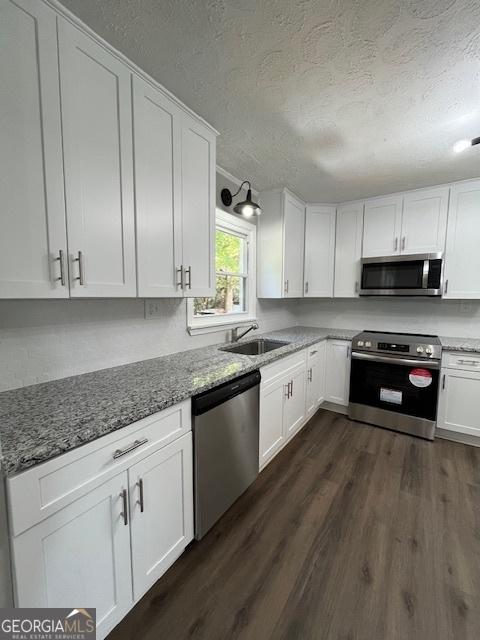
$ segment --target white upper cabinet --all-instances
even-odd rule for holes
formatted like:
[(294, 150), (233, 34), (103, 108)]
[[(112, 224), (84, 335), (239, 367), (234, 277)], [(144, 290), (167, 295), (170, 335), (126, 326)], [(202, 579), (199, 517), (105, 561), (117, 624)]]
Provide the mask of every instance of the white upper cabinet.
[(0, 84), (1, 106), (0, 112), (2, 136), (0, 148), (0, 190), (2, 195), (0, 237), (0, 298), (68, 298), (67, 250), (64, 201), (59, 89), (56, 36), (56, 14), (45, 4), (31, 0), (5, 0), (0, 3)]
[(263, 213), (258, 219), (257, 228), (257, 294), (259, 298), (303, 297), (305, 213), (305, 204), (286, 189), (263, 192), (260, 197)]
[(473, 299), (480, 299), (480, 250), (479, 246), (480, 234), (480, 180), (457, 183), (452, 186), (450, 197), (450, 206), (448, 219), (444, 281), (444, 298)]
[(364, 220), (363, 245), (363, 257), (372, 257), (396, 255), (400, 252), (401, 217), (402, 215), (402, 195), (394, 195), (365, 201)]
[(449, 198), (449, 187), (437, 187), (430, 189), (423, 189), (366, 201), (365, 205), (363, 243), (363, 257), (374, 257), (407, 254), (436, 253), (444, 251)]
[(59, 46), (66, 200), (70, 262), (71, 295), (75, 297), (122, 297), (136, 296), (131, 101), (130, 69), (91, 38), (62, 19), (59, 23)]
[(183, 263), (185, 271), (185, 295), (189, 297), (214, 295), (215, 287), (214, 261), (215, 257), (215, 178), (216, 156), (216, 138), (214, 134), (187, 114), (183, 114), (181, 166), (182, 182), (182, 217)]
[(304, 249), (305, 217), (305, 205), (296, 198), (285, 192), (284, 203), (284, 291), (285, 297), (302, 297), (303, 293)]
[(335, 230), (336, 208), (330, 205), (307, 205), (305, 216), (305, 258), (304, 281), (304, 297), (333, 297), (334, 273), (335, 238)]
[(182, 114), (179, 108), (161, 92), (145, 81), (133, 76), (133, 104), (135, 179), (138, 295), (142, 297), (174, 297), (184, 295), (181, 287), (182, 245), (181, 186), (181, 138)]
[(334, 296), (346, 298), (358, 297), (360, 284), (363, 228), (363, 202), (338, 205), (336, 217), (335, 271), (334, 288)]
[(445, 241), (448, 209), (449, 193), (449, 187), (438, 187), (433, 189), (413, 191), (405, 194), (403, 200), (402, 229), (401, 228), (400, 251), (404, 254), (414, 254), (443, 252), (445, 248)]

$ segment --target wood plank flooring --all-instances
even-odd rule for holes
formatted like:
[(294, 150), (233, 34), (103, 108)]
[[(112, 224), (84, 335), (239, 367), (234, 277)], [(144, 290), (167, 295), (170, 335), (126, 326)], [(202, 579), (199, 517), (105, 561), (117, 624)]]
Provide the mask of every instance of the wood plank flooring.
[(239, 639), (244, 640), (471, 640), (480, 638), (480, 449), (440, 440), (432, 443), (350, 421), (345, 416), (321, 410), (279, 455), (200, 543), (194, 543), (109, 636), (109, 640)]

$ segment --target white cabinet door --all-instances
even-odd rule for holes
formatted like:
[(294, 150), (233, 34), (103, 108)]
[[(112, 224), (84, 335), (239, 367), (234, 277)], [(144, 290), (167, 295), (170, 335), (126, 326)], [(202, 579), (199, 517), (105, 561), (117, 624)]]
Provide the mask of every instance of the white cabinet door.
[(337, 207), (336, 220), (335, 265), (334, 296), (346, 298), (358, 297), (359, 293), (361, 273), (362, 242), (363, 230), (363, 202), (341, 205)]
[(325, 399), (330, 402), (344, 406), (348, 405), (350, 380), (350, 354), (351, 344), (349, 341), (337, 340), (327, 340), (326, 367), (326, 392)]
[(269, 460), (271, 460), (283, 445), (284, 441), (283, 420), (283, 416), (284, 398), (286, 398), (288, 381), (282, 378), (260, 389), (260, 409), (259, 432), (259, 469), (263, 468)]
[[(30, 0), (4, 0), (0, 5), (0, 80), (2, 140), (0, 146), (0, 191), (2, 195), (0, 231), (0, 298), (68, 298), (67, 250), (63, 184), (59, 86), (56, 39), (56, 17), (54, 12), (43, 3)], [(60, 279), (62, 266), (64, 275), (64, 285)], [(63, 265), (58, 259), (63, 254)]]
[(182, 226), (183, 248), (183, 266), (187, 270), (185, 295), (189, 297), (214, 295), (215, 286), (214, 262), (215, 242), (215, 161), (216, 136), (188, 115), (183, 114), (182, 137)]
[(455, 184), (452, 188), (450, 196), (450, 205), (448, 218), (444, 282), (444, 298), (475, 299), (480, 299), (480, 247), (479, 243), (480, 235), (480, 180)]
[(305, 363), (302, 363), (289, 372), (290, 392), (290, 397), (284, 399), (284, 435), (287, 440), (291, 438), (300, 428), (305, 421), (306, 393), (306, 372)]
[(283, 231), (284, 255), (283, 273), (284, 287), (284, 297), (290, 297), (294, 298), (303, 297), (304, 248), (305, 218), (305, 209), (303, 204), (299, 201), (293, 198), (289, 193), (284, 193), (284, 227)]
[(403, 200), (402, 226), (400, 246), (402, 254), (414, 254), (444, 252), (445, 246), (449, 192), (448, 186), (432, 189), (422, 190), (406, 193)]
[(190, 432), (129, 468), (132, 556), (134, 599), (138, 600), (173, 563), (181, 554), (187, 545), (193, 538), (193, 479), (192, 436)]
[(400, 240), (402, 208), (402, 195), (371, 199), (365, 202), (364, 219), (363, 244), (363, 249), (362, 253), (363, 257), (374, 257), (396, 255), (400, 252)]
[(305, 243), (304, 296), (309, 297), (333, 297), (334, 266), (335, 242), (335, 226), (336, 210), (334, 206), (322, 205), (308, 205), (306, 209), (305, 222)]
[(97, 608), (97, 636), (103, 638), (119, 622), (132, 606), (130, 543), (130, 529), (128, 525), (128, 513), (123, 515), (126, 501), (123, 497), (128, 489), (127, 473), (123, 472), (109, 481), (12, 540), (16, 580), (16, 607), (72, 607)]
[(325, 370), (326, 348), (326, 342), (321, 342), (308, 349), (307, 362), (306, 397), (306, 417), (309, 418), (323, 402), (325, 397)]
[(130, 69), (89, 37), (64, 20), (59, 19), (59, 51), (61, 88), (66, 200), (70, 262), (71, 295), (75, 297), (123, 297), (136, 296), (132, 137)]
[(480, 437), (480, 416), (478, 408), (478, 399), (480, 395), (480, 372), (444, 369), (442, 373), (442, 383), (439, 397), (438, 418), (438, 427), (444, 429)]
[(181, 137), (182, 115), (178, 107), (161, 92), (145, 81), (133, 76), (133, 105), (136, 215), (137, 245), (137, 266), (138, 296), (143, 297), (172, 297), (183, 296), (179, 269), (182, 264), (181, 195)]

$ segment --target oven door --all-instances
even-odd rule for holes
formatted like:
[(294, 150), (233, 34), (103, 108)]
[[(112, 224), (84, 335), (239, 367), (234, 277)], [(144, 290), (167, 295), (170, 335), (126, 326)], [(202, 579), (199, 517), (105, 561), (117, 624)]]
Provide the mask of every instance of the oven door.
[(392, 356), (352, 352), (349, 415), (354, 419), (364, 421), (426, 437), (431, 439), (435, 428), (437, 412), (437, 401), (440, 370), (439, 362), (419, 360)]
[(442, 263), (441, 254), (418, 254), (409, 256), (391, 256), (383, 258), (367, 258), (362, 260), (362, 271), (360, 295), (377, 295), (430, 296), (441, 296)]

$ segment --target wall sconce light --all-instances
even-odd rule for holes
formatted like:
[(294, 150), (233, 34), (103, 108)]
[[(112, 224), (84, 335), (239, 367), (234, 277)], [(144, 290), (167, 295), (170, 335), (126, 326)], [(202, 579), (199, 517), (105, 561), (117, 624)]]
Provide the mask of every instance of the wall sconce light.
[(225, 206), (230, 207), (234, 198), (239, 194), (245, 184), (248, 184), (247, 196), (245, 200), (236, 204), (233, 209), (234, 213), (247, 217), (258, 216), (261, 214), (261, 209), (259, 205), (252, 200), (252, 194), (250, 181), (246, 180), (242, 182), (242, 183), (236, 193), (232, 194), (230, 190), (224, 187), (221, 192), (221, 198), (222, 202)]
[(470, 140), (466, 139), (463, 139), (458, 141), (454, 144), (453, 149), (455, 153), (460, 153), (473, 146), (480, 144), (480, 137), (477, 137)]

